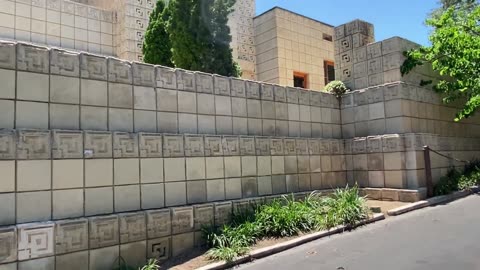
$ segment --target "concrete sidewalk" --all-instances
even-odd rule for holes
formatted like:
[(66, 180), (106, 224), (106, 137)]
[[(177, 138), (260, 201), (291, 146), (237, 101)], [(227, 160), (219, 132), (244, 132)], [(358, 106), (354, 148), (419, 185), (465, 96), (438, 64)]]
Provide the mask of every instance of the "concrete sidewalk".
[(383, 269), (394, 270), (417, 269), (429, 269), (444, 270), (459, 269), (466, 270), (480, 269), (480, 232), (478, 228), (480, 223), (480, 195), (471, 196), (445, 205), (434, 206), (376, 223), (359, 229), (353, 232), (334, 236), (316, 241), (240, 267), (241, 270), (269, 269), (276, 270), (307, 269), (334, 270), (338, 269), (353, 270), (362, 270)]

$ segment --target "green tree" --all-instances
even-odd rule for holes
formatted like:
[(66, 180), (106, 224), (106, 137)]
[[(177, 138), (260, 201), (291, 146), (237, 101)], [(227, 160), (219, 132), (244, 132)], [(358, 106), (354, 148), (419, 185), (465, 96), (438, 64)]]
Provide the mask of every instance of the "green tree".
[(147, 28), (146, 33), (144, 38), (143, 49), (144, 61), (147, 63), (173, 67), (172, 58), (171, 44), (169, 36), (166, 30), (167, 21), (170, 15), (169, 10), (166, 6), (164, 0), (159, 0), (156, 4), (156, 6), (150, 16), (150, 22)]
[(480, 6), (478, 1), (466, 1), (458, 0), (456, 1), (445, 1), (445, 9), (438, 13), (432, 14), (425, 24), (434, 28), (429, 38), (431, 45), (422, 47), (406, 52), (407, 59), (402, 67), (402, 74), (406, 74), (417, 66), (427, 63), (431, 64), (433, 69), (443, 76), (443, 79), (434, 85), (434, 89), (439, 92), (444, 94), (444, 102), (449, 103), (455, 100), (460, 100), (464, 102), (463, 108), (458, 112), (455, 120), (458, 121), (473, 115), (480, 107)]

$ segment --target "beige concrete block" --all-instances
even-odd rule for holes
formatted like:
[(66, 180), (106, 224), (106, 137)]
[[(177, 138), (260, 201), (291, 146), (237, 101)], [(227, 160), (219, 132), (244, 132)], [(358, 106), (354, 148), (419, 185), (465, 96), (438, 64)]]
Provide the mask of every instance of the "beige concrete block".
[(133, 131), (133, 110), (125, 109), (121, 109), (109, 108), (109, 130), (114, 131), (134, 132)]
[(42, 101), (47, 102), (49, 97), (49, 76), (44, 74), (40, 74), (27, 72), (17, 72), (17, 99), (21, 100)]
[(73, 270), (84, 270), (85, 265), (88, 265), (88, 251), (82, 251), (80, 252), (76, 252), (74, 253), (57, 256), (55, 257), (56, 265), (56, 269), (60, 269), (60, 270), (64, 269)]
[(155, 110), (156, 108), (156, 94), (154, 88), (137, 86), (134, 86), (134, 107), (135, 109), (148, 110)]
[(2, 82), (2, 86), (0, 89), (0, 98), (5, 99), (14, 99), (15, 97), (15, 88), (16, 84), (15, 75), (15, 71), (13, 70), (0, 69), (0, 81)]
[(174, 182), (170, 183), (166, 183), (165, 186), (165, 206), (176, 206), (183, 205), (187, 203), (186, 196), (186, 183), (184, 182)]
[(223, 178), (224, 176), (224, 168), (223, 157), (207, 157), (206, 160), (206, 176), (208, 179)]
[(135, 158), (130, 159), (114, 159), (114, 185), (120, 185), (135, 184), (140, 182), (140, 174), (139, 159)]
[(15, 217), (16, 209), (16, 202), (15, 193), (0, 193), (0, 225), (11, 225), (16, 223), (16, 215)]
[[(0, 26), (2, 27), (11, 28), (15, 28), (15, 19), (14, 15), (10, 14), (0, 13)], [(4, 2), (8, 2), (10, 3), (12, 2), (6, 1)], [(1, 2), (2, 6), (3, 8), (3, 4)]]
[(81, 79), (81, 104), (86, 105), (103, 106), (107, 106), (108, 102), (107, 87), (107, 82), (94, 80)]
[(85, 106), (81, 106), (80, 119), (80, 125), (82, 130), (108, 130), (108, 126), (107, 119), (108, 119), (107, 112), (107, 108), (97, 107)]
[(263, 177), (258, 177), (258, 195), (263, 196), (272, 194), (272, 177), (270, 176), (265, 176)]
[(80, 217), (84, 215), (84, 189), (73, 189), (71, 190), (63, 190), (53, 191), (53, 219), (62, 219), (69, 218)]
[(53, 189), (57, 189), (78, 188), (84, 186), (84, 162), (81, 158), (76, 160), (53, 160)]
[(140, 209), (140, 185), (130, 185), (126, 186), (114, 186), (114, 200), (115, 212), (122, 212), (138, 210)]
[(215, 180), (210, 180), (206, 181), (207, 183), (207, 198), (208, 202), (225, 200), (225, 183), (224, 179), (217, 179)]
[(85, 215), (87, 216), (104, 214), (108, 214), (113, 212), (113, 187), (104, 187), (102, 188), (95, 188), (85, 189)]
[(206, 181), (189, 181), (186, 183), (187, 187), (187, 203), (190, 204), (196, 204), (203, 203), (207, 201), (207, 192)]
[(225, 179), (225, 197), (230, 200), (233, 199), (238, 199), (242, 198), (242, 183), (241, 178), (228, 178), (230, 179)]
[(135, 242), (127, 244), (121, 245), (120, 248), (120, 256), (127, 262), (128, 266), (132, 267), (136, 269), (143, 267), (146, 263), (147, 262), (146, 253), (147, 249), (146, 245), (147, 245), (146, 241), (143, 241), (139, 242)]
[(29, 191), (46, 190), (51, 189), (51, 160), (27, 160), (25, 161), (17, 161), (17, 191)]
[(385, 187), (389, 188), (393, 188), (402, 189), (407, 187), (406, 172), (404, 171), (385, 171)]
[(186, 179), (185, 170), (185, 158), (165, 158), (164, 161), (165, 181), (169, 182), (170, 181), (183, 181)]
[[(18, 30), (24, 31), (30, 33), (31, 29), (31, 19), (24, 17), (20, 17), (16, 16), (15, 19), (15, 24), (17, 32)], [(26, 41), (30, 41), (22, 38), (20, 40)], [(18, 38), (18, 36), (16, 32), (16, 38)]]
[(186, 161), (186, 172), (187, 180), (194, 180), (205, 179), (206, 173), (205, 158), (201, 157), (197, 157), (199, 158), (187, 158)]
[(224, 157), (225, 171), (225, 177), (240, 177), (241, 175), (241, 158), (237, 156), (238, 157)]
[(80, 78), (75, 78), (62, 76), (50, 75), (50, 101), (57, 103), (64, 103), (79, 104), (80, 98)]
[(113, 185), (113, 159), (86, 159), (85, 162), (85, 187), (109, 186)]
[(256, 176), (257, 174), (257, 170), (256, 157), (254, 156), (246, 156), (241, 158), (242, 162), (242, 176)]
[(0, 173), (1, 177), (0, 186), (0, 193), (10, 192), (14, 192), (15, 190), (15, 161), (0, 161)]
[(15, 102), (12, 100), (0, 100), (0, 128), (12, 129), (14, 128), (15, 116)]
[(103, 270), (110, 269), (118, 267), (119, 246), (114, 246), (98, 249), (90, 250), (89, 253), (90, 254), (89, 267), (90, 270)]
[(369, 182), (368, 180), (369, 186), (370, 187), (377, 188), (381, 188), (385, 187), (385, 173), (382, 171), (369, 171), (368, 174)]
[(161, 184), (156, 184), (142, 185), (141, 188), (141, 208), (144, 209), (154, 209), (163, 208), (165, 205), (165, 196), (164, 185), (163, 183)]
[(27, 102), (17, 101), (16, 106), (16, 128), (31, 128), (48, 129), (48, 103)]
[(164, 175), (163, 159), (161, 158), (151, 158), (147, 159), (141, 159), (140, 162), (140, 178), (142, 183), (154, 183), (163, 182), (164, 178), (163, 173)]
[(80, 126), (80, 106), (76, 105), (51, 104), (50, 104), (50, 128), (57, 129), (78, 130)]
[(272, 174), (284, 174), (285, 172), (285, 163), (284, 156), (273, 156), (272, 159)]
[(384, 153), (384, 169), (387, 170), (401, 170), (406, 168), (405, 157), (405, 153), (403, 152), (395, 152), (393, 153)]
[(187, 233), (183, 234), (172, 236), (172, 257), (174, 257), (184, 253), (191, 249), (193, 249), (194, 245), (194, 233)]
[(18, 270), (33, 270), (37, 269), (54, 270), (55, 268), (55, 258), (53, 257), (49, 257), (45, 258), (37, 259), (27, 261), (23, 261), (18, 263)]
[(17, 193), (17, 223), (22, 223), (42, 221), (47, 221), (51, 219), (52, 205), (52, 196), (51, 191), (42, 191), (38, 192), (33, 192)]
[(257, 175), (261, 176), (266, 175), (271, 175), (272, 173), (271, 161), (271, 157), (269, 156), (258, 156), (257, 158), (257, 162), (258, 170)]

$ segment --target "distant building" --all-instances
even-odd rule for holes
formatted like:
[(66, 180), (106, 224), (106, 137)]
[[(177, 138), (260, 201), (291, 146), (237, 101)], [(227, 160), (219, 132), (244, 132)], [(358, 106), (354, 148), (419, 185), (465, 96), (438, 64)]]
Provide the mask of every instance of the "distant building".
[[(117, 57), (134, 61), (142, 61), (142, 45), (149, 18), (157, 0), (3, 0), (0, 12), (0, 38), (23, 41)], [(237, 0), (234, 10), (229, 19), (232, 37), (233, 58), (241, 65), (244, 78), (318, 90), (323, 88), (325, 84), (334, 79), (334, 57), (333, 26), (329, 25), (277, 7), (255, 17), (255, 0)]]

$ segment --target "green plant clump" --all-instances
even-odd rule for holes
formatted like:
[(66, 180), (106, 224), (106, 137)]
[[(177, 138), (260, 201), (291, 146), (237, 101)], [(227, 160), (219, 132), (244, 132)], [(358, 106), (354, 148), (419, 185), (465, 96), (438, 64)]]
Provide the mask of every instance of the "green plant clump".
[(294, 236), (299, 234), (326, 229), (341, 225), (352, 226), (368, 217), (368, 209), (365, 203), (365, 198), (359, 196), (357, 187), (338, 189), (329, 197), (323, 197), (316, 193), (312, 193), (302, 201), (295, 201), (293, 196), (285, 196), (280, 200), (276, 200), (269, 204), (254, 207), (245, 211), (234, 214), (230, 223), (220, 228), (203, 228), (204, 237), (211, 248), (207, 253), (210, 259), (230, 261), (239, 256), (246, 254), (251, 246), (261, 239), (268, 238), (274, 238)]
[(465, 165), (463, 173), (454, 168), (450, 169), (446, 176), (442, 177), (439, 182), (435, 185), (434, 190), (434, 195), (436, 196), (449, 194), (455, 191), (463, 190), (467, 190), (473, 186), (480, 184), (480, 160), (474, 160)]
[(349, 90), (342, 81), (337, 81), (337, 80), (329, 83), (325, 86), (325, 90), (333, 94), (338, 98), (340, 98)]

